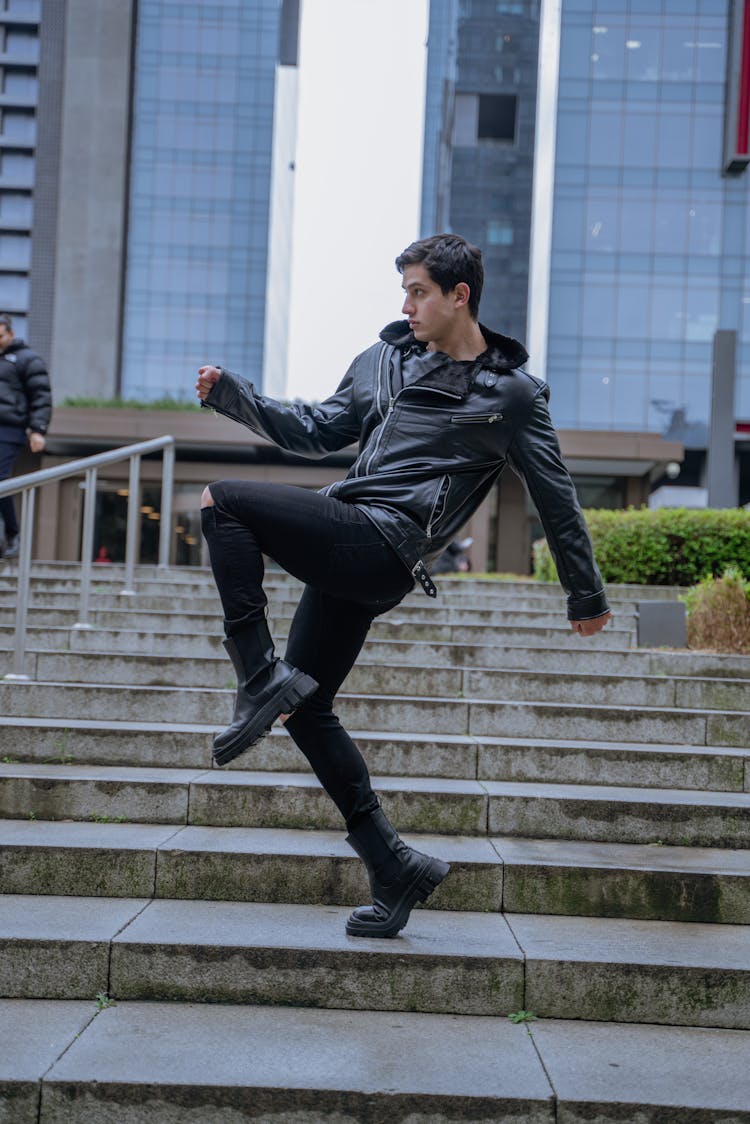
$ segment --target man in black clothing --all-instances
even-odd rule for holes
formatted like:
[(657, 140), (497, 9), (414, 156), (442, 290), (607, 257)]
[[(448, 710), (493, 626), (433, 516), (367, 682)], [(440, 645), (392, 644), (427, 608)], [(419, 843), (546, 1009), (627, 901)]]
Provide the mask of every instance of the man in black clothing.
[[(562, 462), (547, 408), (548, 387), (521, 369), (528, 355), (518, 342), (490, 330), (477, 320), (483, 273), (480, 250), (452, 233), (414, 242), (395, 260), (406, 290), (403, 311), (408, 319), (386, 326), (379, 342), (356, 358), (334, 395), (318, 406), (287, 406), (256, 393), (251, 382), (214, 365), (200, 368), (196, 389), (201, 403), (243, 424), (287, 450), (316, 457), (358, 442), (359, 454), (346, 478), (318, 492), (287, 486), (231, 480), (211, 484), (202, 494), (202, 525), (224, 611), (225, 645), (237, 672), (238, 686), (233, 721), (214, 741), (214, 758), (222, 765), (250, 747), (280, 718), (344, 817), (350, 843), (367, 867), (374, 902), (353, 911), (346, 925), (350, 935), (391, 937), (403, 928), (416, 901), (424, 900), (448, 873), (448, 864), (404, 845), (380, 808), (361, 754), (332, 711), (335, 695), (358, 655), (373, 619), (398, 604), (415, 583), (430, 597), (437, 593), (429, 568), (489, 492), (507, 463), (523, 476), (538, 510), (568, 599), (568, 618), (581, 637), (596, 634), (611, 617), (573, 485)], [(285, 659), (276, 659), (265, 617), (263, 553), (306, 584), (290, 629)], [(354, 260), (345, 264), (349, 283), (355, 284), (359, 264)]]
[[(50, 384), (45, 365), (41, 358), (20, 339), (15, 338), (10, 315), (0, 313), (0, 481), (10, 478), (14, 463), (25, 444), (36, 454), (44, 450), (51, 414), (52, 404)], [(0, 499), (0, 516), (3, 520), (5, 544), (3, 557), (13, 559), (19, 554), (19, 528), (13, 497), (7, 496)]]

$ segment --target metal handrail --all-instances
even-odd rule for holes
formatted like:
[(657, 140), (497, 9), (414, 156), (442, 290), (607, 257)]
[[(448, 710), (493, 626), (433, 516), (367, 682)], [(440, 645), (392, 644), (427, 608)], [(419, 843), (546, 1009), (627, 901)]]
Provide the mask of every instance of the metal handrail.
[(88, 622), (94, 534), (97, 471), (100, 466), (130, 460), (126, 546), (125, 586), (119, 593), (123, 596), (134, 596), (135, 557), (141, 456), (163, 449), (161, 511), (158, 568), (166, 568), (169, 564), (169, 555), (175, 456), (174, 437), (165, 435), (161, 437), (13, 478), (0, 483), (0, 498), (22, 492), (22, 503), (13, 661), (12, 671), (3, 677), (5, 681), (28, 681), (29, 677), (23, 672), (36, 488), (52, 481), (85, 474), (83, 532), (82, 538), (79, 613), (74, 628), (87, 629), (92, 626)]

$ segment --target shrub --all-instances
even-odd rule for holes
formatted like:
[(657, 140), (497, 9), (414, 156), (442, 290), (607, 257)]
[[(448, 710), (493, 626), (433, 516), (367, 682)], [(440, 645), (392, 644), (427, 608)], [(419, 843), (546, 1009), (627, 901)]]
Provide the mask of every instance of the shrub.
[(689, 590), (684, 596), (687, 612), (688, 643), (690, 647), (718, 651), (750, 654), (750, 582), (745, 580), (737, 568), (728, 567), (721, 578), (707, 577)]
[[(616, 583), (692, 586), (707, 576), (721, 576), (728, 567), (734, 567), (745, 577), (750, 578), (750, 512), (740, 509), (631, 509), (625, 511), (591, 510), (585, 512), (598, 564), (605, 582)], [(540, 580), (555, 580), (556, 572), (546, 542), (534, 544), (534, 576)]]

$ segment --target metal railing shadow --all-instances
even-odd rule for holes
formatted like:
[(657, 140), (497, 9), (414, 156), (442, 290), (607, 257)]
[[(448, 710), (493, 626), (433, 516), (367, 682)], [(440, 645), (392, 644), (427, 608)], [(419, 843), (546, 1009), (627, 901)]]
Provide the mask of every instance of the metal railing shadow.
[(130, 461), (125, 564), (125, 584), (119, 595), (134, 596), (137, 533), (138, 527), (141, 456), (163, 449), (161, 508), (158, 566), (165, 569), (169, 564), (169, 558), (175, 451), (174, 437), (166, 436), (127, 446), (0, 482), (0, 498), (21, 493), (22, 501), (12, 670), (2, 678), (6, 681), (28, 681), (29, 677), (24, 672), (28, 603), (36, 490), (46, 483), (83, 474), (84, 505), (78, 618), (73, 627), (79, 629), (91, 628), (88, 618), (93, 557), (97, 472), (100, 467), (126, 460)]

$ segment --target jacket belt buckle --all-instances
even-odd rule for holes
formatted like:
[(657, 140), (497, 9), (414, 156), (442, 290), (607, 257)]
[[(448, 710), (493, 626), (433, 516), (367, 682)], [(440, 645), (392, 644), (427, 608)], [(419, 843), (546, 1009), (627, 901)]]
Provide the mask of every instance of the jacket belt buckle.
[(411, 570), (412, 574), (421, 585), (425, 594), (434, 599), (437, 595), (437, 589), (430, 577), (423, 562), (419, 559)]

